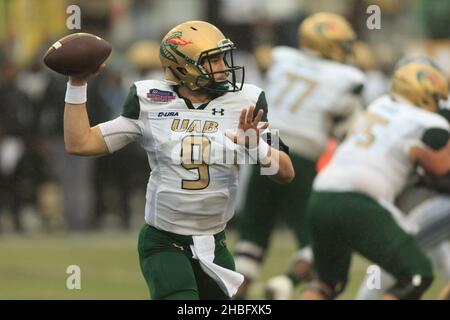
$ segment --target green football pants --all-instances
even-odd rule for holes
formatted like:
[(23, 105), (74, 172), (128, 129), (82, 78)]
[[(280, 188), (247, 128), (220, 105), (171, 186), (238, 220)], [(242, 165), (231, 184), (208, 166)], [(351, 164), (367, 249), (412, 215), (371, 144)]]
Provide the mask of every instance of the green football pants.
[[(140, 266), (142, 272), (150, 291), (151, 298), (155, 300), (192, 300), (205, 299), (212, 300), (221, 299), (228, 300), (229, 298), (219, 287), (215, 281), (202, 271), (198, 260), (192, 258), (192, 253), (190, 247), (193, 244), (192, 237), (188, 236), (178, 235), (157, 229), (145, 223), (139, 234), (138, 247)], [(223, 231), (215, 235), (215, 256), (214, 263), (228, 269), (235, 270), (234, 261), (232, 256), (226, 246), (226, 241), (225, 232)]]
[(403, 279), (419, 275), (428, 278), (432, 278), (432, 267), (430, 261), (421, 250), (412, 236), (406, 233), (395, 221), (389, 211), (370, 197), (360, 193), (344, 192), (313, 192), (309, 200), (306, 219), (308, 223), (314, 255), (315, 268), (321, 280), (333, 288), (336, 293), (342, 292), (347, 282), (352, 251), (355, 251), (375, 263), (398, 279)]

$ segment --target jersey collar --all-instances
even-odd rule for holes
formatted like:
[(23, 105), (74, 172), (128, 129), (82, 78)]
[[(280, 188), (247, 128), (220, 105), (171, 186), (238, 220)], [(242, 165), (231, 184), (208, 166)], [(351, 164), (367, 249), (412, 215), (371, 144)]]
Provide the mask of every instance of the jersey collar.
[(211, 101), (223, 95), (225, 93), (216, 94), (213, 96), (211, 100), (207, 102), (202, 104), (196, 108), (189, 99), (186, 98), (180, 95), (178, 91), (178, 87), (177, 85), (173, 85), (172, 88), (173, 90), (176, 94), (178, 98), (183, 99), (188, 109), (197, 110), (204, 110)]

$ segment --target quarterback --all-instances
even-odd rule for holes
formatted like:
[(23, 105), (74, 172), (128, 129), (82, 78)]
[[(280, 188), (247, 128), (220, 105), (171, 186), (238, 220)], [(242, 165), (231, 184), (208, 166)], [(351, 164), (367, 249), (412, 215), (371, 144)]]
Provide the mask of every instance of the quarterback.
[(448, 79), (432, 65), (410, 63), (401, 67), (395, 72), (390, 93), (374, 101), (356, 123), (347, 139), (339, 146), (331, 162), (315, 179), (307, 213), (316, 270), (318, 277), (302, 295), (307, 299), (332, 299), (345, 289), (352, 252), (356, 251), (393, 275), (396, 281), (384, 294), (384, 299), (419, 299), (432, 282), (433, 278), (431, 263), (414, 239), (395, 217), (401, 216), (401, 212), (393, 204), (396, 197), (404, 188), (409, 178), (415, 174), (414, 168), (416, 164), (429, 173), (438, 176), (447, 174), (450, 167), (450, 155), (448, 151), (449, 125), (445, 118), (436, 113), (441, 102), (448, 98)]
[[(226, 245), (224, 228), (234, 213), (239, 166), (237, 162), (222, 161), (219, 156), (222, 150), (230, 151), (256, 152), (257, 160), (261, 167), (269, 167), (276, 158), (278, 170), (270, 177), (280, 183), (288, 183), (294, 178), (294, 172), (288, 153), (288, 148), (280, 141), (278, 149), (270, 146), (270, 138), (262, 139), (262, 133), (267, 127), (267, 105), (263, 91), (255, 86), (243, 83), (243, 67), (235, 66), (233, 59), (234, 43), (213, 25), (202, 21), (189, 21), (174, 27), (163, 39), (160, 46), (160, 59), (165, 72), (165, 81), (147, 80), (134, 82), (124, 103), (122, 116), (91, 128), (86, 112), (86, 79), (70, 77), (66, 98), (64, 125), (65, 144), (69, 153), (80, 155), (105, 155), (118, 150), (131, 142), (137, 141), (147, 153), (151, 172), (147, 188), (145, 214), (145, 223), (139, 235), (138, 248), (141, 269), (150, 291), (152, 299), (225, 299), (234, 295), (243, 280), (243, 276), (234, 271), (234, 261)], [(256, 136), (256, 143), (251, 143), (251, 134)]]

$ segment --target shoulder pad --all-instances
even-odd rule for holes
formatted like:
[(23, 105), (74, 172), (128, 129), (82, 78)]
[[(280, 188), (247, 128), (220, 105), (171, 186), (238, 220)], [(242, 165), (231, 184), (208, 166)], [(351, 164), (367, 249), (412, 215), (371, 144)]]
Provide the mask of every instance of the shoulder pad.
[(249, 84), (244, 84), (242, 89), (240, 92), (240, 94), (250, 100), (254, 100), (256, 102), (258, 99), (260, 95), (263, 90), (259, 87), (255, 85)]

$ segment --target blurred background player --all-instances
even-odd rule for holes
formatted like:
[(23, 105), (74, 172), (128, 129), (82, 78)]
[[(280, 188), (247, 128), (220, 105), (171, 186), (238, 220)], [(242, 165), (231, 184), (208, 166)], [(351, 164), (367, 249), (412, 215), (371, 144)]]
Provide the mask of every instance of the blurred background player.
[(409, 227), (397, 218), (401, 214), (393, 203), (396, 197), (403, 189), (414, 171), (414, 165), (419, 165), (427, 172), (439, 176), (447, 174), (450, 167), (450, 154), (448, 150), (449, 126), (447, 120), (436, 113), (442, 100), (448, 99), (448, 80), (440, 71), (429, 65), (408, 63), (395, 72), (390, 95), (383, 96), (371, 104), (364, 115), (360, 117), (347, 138), (338, 148), (331, 162), (317, 177), (314, 183), (314, 190), (309, 201), (307, 217), (314, 256), (314, 265), (318, 276), (301, 295), (305, 299), (334, 299), (346, 288), (352, 252), (356, 251), (392, 274), (397, 282), (384, 293), (384, 299), (419, 299), (433, 281), (432, 265), (412, 236), (404, 231)]
[[(278, 218), (283, 214), (289, 227), (294, 232), (299, 246), (305, 248), (302, 252), (304, 259), (297, 264), (299, 278), (286, 276), (284, 281), (298, 281), (310, 274), (311, 254), (303, 217), (306, 204), (316, 172), (316, 161), (325, 148), (326, 142), (338, 120), (350, 120), (362, 107), (359, 95), (363, 87), (364, 79), (362, 72), (349, 65), (352, 50), (352, 43), (356, 37), (352, 28), (344, 18), (338, 15), (329, 13), (317, 13), (305, 19), (298, 28), (298, 40), (301, 50), (284, 46), (271, 49), (271, 63), (267, 73), (267, 94), (272, 114), (273, 128), (279, 128), (284, 140), (289, 141), (292, 161), (297, 172), (301, 173), (289, 186), (280, 186), (275, 184), (255, 170), (251, 174), (244, 205), (239, 215), (239, 239), (235, 248), (236, 269), (245, 275), (245, 281), (235, 298), (244, 299), (250, 285), (258, 276), (268, 247), (271, 234), (277, 225)], [(263, 65), (269, 64), (263, 59), (259, 59)]]
[[(413, 232), (412, 234), (431, 260), (434, 267), (447, 283), (450, 281), (450, 244), (448, 241), (450, 237), (450, 174), (440, 177), (434, 176), (421, 172), (419, 176), (411, 181), (407, 187), (396, 200), (396, 204), (405, 215), (403, 219), (406, 224), (413, 226)], [(362, 282), (356, 298), (363, 300), (371, 300), (380, 299), (385, 289), (390, 287), (396, 281), (393, 277), (389, 275), (383, 270), (381, 276), (381, 288), (370, 288), (366, 285), (368, 280), (367, 276)], [(443, 72), (441, 68), (428, 57), (420, 55), (412, 55), (401, 59), (397, 64), (396, 69), (400, 68), (404, 65), (412, 62), (429, 65), (433, 66)], [(450, 120), (449, 99), (439, 106), (438, 113), (448, 120)]]

